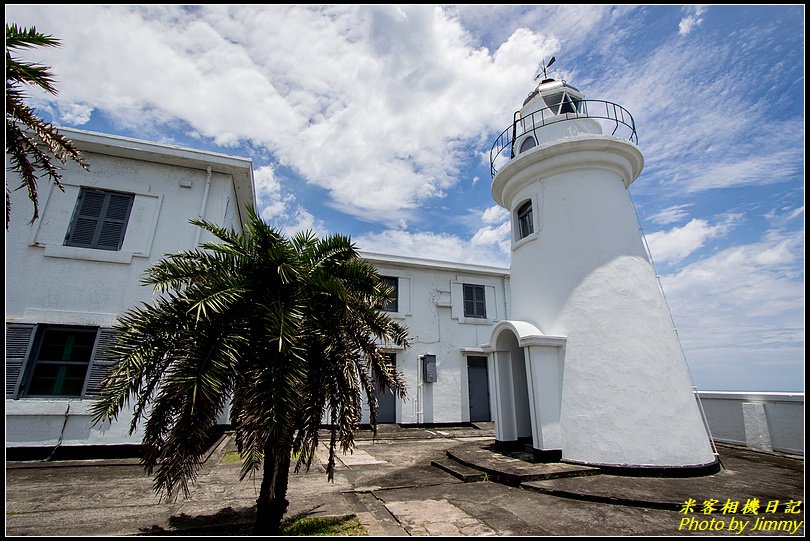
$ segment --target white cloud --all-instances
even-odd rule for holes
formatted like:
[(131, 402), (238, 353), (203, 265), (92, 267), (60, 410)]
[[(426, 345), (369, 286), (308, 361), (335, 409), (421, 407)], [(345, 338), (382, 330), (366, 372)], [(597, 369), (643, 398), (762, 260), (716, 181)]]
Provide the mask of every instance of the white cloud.
[(487, 224), (494, 224), (503, 222), (509, 218), (509, 212), (505, 209), (499, 205), (493, 205), (485, 210), (481, 216), (481, 221)]
[(477, 222), (487, 224), (478, 229), (470, 240), (471, 245), (483, 247), (488, 246), (497, 247), (504, 261), (508, 261), (511, 251), (511, 220), (509, 211), (498, 205), (494, 205), (484, 210)]
[(790, 212), (790, 214), (786, 217), (786, 221), (789, 221), (797, 218), (802, 215), (803, 217), (805, 209), (803, 204), (801, 207), (797, 208)]
[(690, 14), (682, 18), (679, 24), (679, 35), (683, 36), (687, 35), (695, 28), (703, 22), (702, 15), (705, 12), (706, 8), (702, 6), (691, 6), (683, 9), (691, 13)]
[(496, 226), (490, 226), (479, 229), (475, 234), (470, 241), (473, 246), (477, 245), (482, 246), (493, 245), (497, 246), (502, 254), (509, 254), (511, 243), (511, 226), (508, 221)]
[(511, 249), (511, 228), (508, 211), (497, 205), (485, 209), (481, 214), (476, 213), (476, 219), (469, 223), (486, 224), (476, 230), (469, 240), (452, 234), (429, 232), (410, 232), (403, 229), (390, 229), (377, 233), (371, 233), (358, 236), (354, 240), (363, 251), (407, 256), (442, 261), (451, 261), (508, 268)]
[[(566, 51), (570, 51), (585, 45), (591, 49), (614, 50), (613, 44), (621, 41), (629, 30), (626, 23), (621, 25), (612, 25), (617, 19), (622, 18), (638, 7), (634, 6), (618, 6), (583, 4), (569, 4), (567, 5), (536, 5), (519, 9), (508, 5), (477, 5), (457, 6), (450, 9), (457, 13), (467, 29), (468, 27), (486, 45), (497, 46), (505, 35), (513, 33), (517, 28), (530, 28), (543, 34), (563, 37)], [(547, 61), (551, 57), (549, 52), (537, 53), (536, 67), (544, 57)], [(594, 41), (595, 35), (600, 37)]]
[[(660, 199), (662, 187), (672, 194), (695, 193), (722, 188), (770, 184), (793, 179), (802, 173), (804, 120), (794, 106), (786, 106), (787, 95), (775, 87), (763, 92), (762, 81), (779, 81), (784, 79), (785, 67), (778, 68), (763, 55), (754, 55), (751, 50), (772, 50), (773, 31), (768, 32), (745, 29), (733, 40), (671, 40), (641, 56), (611, 59), (614, 68), (593, 80), (588, 96), (617, 102), (633, 114), (638, 130), (639, 142), (645, 157), (645, 169), (635, 191), (655, 190)], [(739, 43), (746, 43), (746, 50), (740, 50)]]
[(82, 125), (90, 121), (93, 107), (85, 104), (76, 103), (59, 104), (59, 115), (63, 121), (73, 125)]
[(686, 192), (699, 192), (711, 189), (742, 186), (752, 184), (766, 184), (783, 181), (785, 178), (802, 173), (803, 167), (803, 152), (798, 148), (791, 148), (768, 155), (754, 155), (749, 158), (737, 159), (731, 158), (714, 162), (704, 162), (701, 168), (686, 185)]
[(400, 230), (386, 230), (379, 233), (370, 233), (357, 236), (352, 239), (362, 251), (369, 252), (413, 257), (436, 261), (445, 261), (466, 263), (499, 267), (508, 267), (508, 258), (497, 243), (485, 242), (478, 240), (466, 240), (456, 235), (430, 232), (411, 232)]
[(765, 214), (764, 217), (770, 221), (776, 229), (777, 228), (785, 226), (790, 222), (800, 217), (804, 216), (804, 205), (801, 206), (794, 209), (788, 207), (780, 209), (774, 209)]
[(256, 190), (257, 207), (263, 220), (270, 225), (279, 229), (288, 235), (303, 231), (312, 231), (319, 235), (326, 234), (326, 229), (323, 223), (315, 218), (310, 212), (298, 204), (294, 195), (282, 189), (281, 183), (276, 176), (274, 168), (270, 166), (264, 166), (254, 170), (254, 182)]
[[(702, 388), (727, 388), (726, 376), (734, 379), (735, 389), (766, 389), (759, 379), (768, 380), (772, 390), (786, 390), (786, 381), (792, 390), (803, 388), (804, 311), (803, 232), (773, 231), (757, 242), (727, 248), (710, 257), (693, 263), (670, 275), (662, 276), (662, 283), (679, 329), (679, 335), (694, 373), (703, 379)], [(739, 380), (746, 381), (746, 387), (740, 387)], [(773, 377), (776, 370), (782, 379)]]
[(59, 110), (67, 113), (62, 122), (81, 123), (92, 109), (144, 134), (157, 133), (169, 122), (180, 121), (223, 146), (247, 141), (270, 150), (275, 159), (329, 192), (330, 205), (354, 216), (394, 226), (427, 200), (443, 197), (458, 181), (466, 143), (502, 126), (529, 87), (538, 58), (555, 52), (560, 42), (521, 27), (492, 50), (477, 45), (449, 10), (433, 6), (281, 6), (51, 6), (46, 10), (31, 6), (15, 6), (15, 19), (22, 24), (30, 22), (62, 38), (62, 47), (43, 53), (59, 75)]
[(683, 226), (673, 228), (668, 231), (661, 231), (647, 234), (646, 239), (655, 262), (676, 262), (684, 259), (703, 246), (707, 240), (725, 235), (741, 217), (736, 214), (729, 214), (721, 222), (711, 225), (707, 221), (700, 219), (694, 219)]
[(687, 209), (693, 205), (691, 204), (682, 204), (680, 205), (675, 205), (661, 210), (649, 217), (649, 220), (660, 225), (665, 225), (678, 222), (687, 217), (688, 215)]

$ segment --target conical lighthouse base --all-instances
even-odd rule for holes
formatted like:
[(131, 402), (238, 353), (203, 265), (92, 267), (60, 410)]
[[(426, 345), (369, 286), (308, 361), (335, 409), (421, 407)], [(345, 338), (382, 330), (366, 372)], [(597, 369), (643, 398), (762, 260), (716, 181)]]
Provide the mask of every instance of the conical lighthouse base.
[[(495, 326), (488, 347), (493, 360), (496, 409), (496, 439), (504, 444), (529, 438), (539, 457), (560, 457), (562, 461), (636, 475), (701, 475), (717, 471), (719, 464), (706, 430), (672, 322), (642, 241), (627, 189), (641, 171), (643, 158), (635, 145), (609, 136), (583, 135), (557, 139), (527, 151), (504, 166), (492, 182), (494, 199), (513, 214), (513, 243), (511, 277), (511, 319)], [(526, 224), (526, 208), (532, 208)]]

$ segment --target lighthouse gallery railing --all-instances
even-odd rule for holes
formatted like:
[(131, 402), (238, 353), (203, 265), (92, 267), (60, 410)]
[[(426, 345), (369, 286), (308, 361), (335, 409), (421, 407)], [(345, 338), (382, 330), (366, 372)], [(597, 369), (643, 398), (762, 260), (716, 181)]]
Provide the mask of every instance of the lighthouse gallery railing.
[[(603, 129), (607, 126), (610, 130), (610, 135), (629, 140), (635, 144), (638, 144), (635, 122), (632, 116), (626, 109), (615, 103), (599, 100), (573, 100), (573, 108), (570, 102), (538, 110), (522, 118), (519, 111), (515, 113), (513, 123), (499, 135), (491, 147), (490, 156), (491, 174), (493, 178), (497, 172), (496, 161), (503, 158), (505, 149), (509, 149), (508, 160), (515, 157), (514, 143), (516, 138), (530, 132), (538, 141), (537, 132), (547, 126), (557, 123), (584, 118), (604, 120)], [(526, 130), (523, 126), (532, 126)]]

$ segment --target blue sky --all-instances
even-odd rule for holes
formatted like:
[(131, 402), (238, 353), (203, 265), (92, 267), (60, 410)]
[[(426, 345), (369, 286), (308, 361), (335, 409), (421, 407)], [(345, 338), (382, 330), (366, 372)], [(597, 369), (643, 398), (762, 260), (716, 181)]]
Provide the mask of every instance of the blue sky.
[(31, 96), (42, 116), (60, 125), (252, 157), (260, 210), (267, 221), (290, 232), (301, 229), (350, 234), (362, 250), (500, 266), (509, 265), (508, 216), (491, 201), (488, 150), (532, 88), (541, 60), (557, 56), (551, 75), (575, 85), (590, 98), (616, 102), (634, 114), (646, 167), (631, 189), (697, 388), (715, 390), (804, 391), (804, 6), (201, 6), (68, 6), (6, 5), (6, 21), (37, 28), (62, 40), (61, 48), (31, 51), (24, 58), (49, 64), (58, 78), (59, 97)]

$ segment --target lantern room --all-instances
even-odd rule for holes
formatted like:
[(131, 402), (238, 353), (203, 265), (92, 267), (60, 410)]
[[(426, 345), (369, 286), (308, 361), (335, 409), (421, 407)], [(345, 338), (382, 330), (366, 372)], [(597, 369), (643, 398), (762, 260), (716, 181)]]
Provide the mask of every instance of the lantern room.
[(598, 121), (588, 118), (585, 96), (578, 90), (564, 81), (545, 79), (527, 97), (518, 113), (519, 117), (512, 152), (515, 157), (535, 147), (556, 139), (584, 134), (602, 135), (602, 128)]

